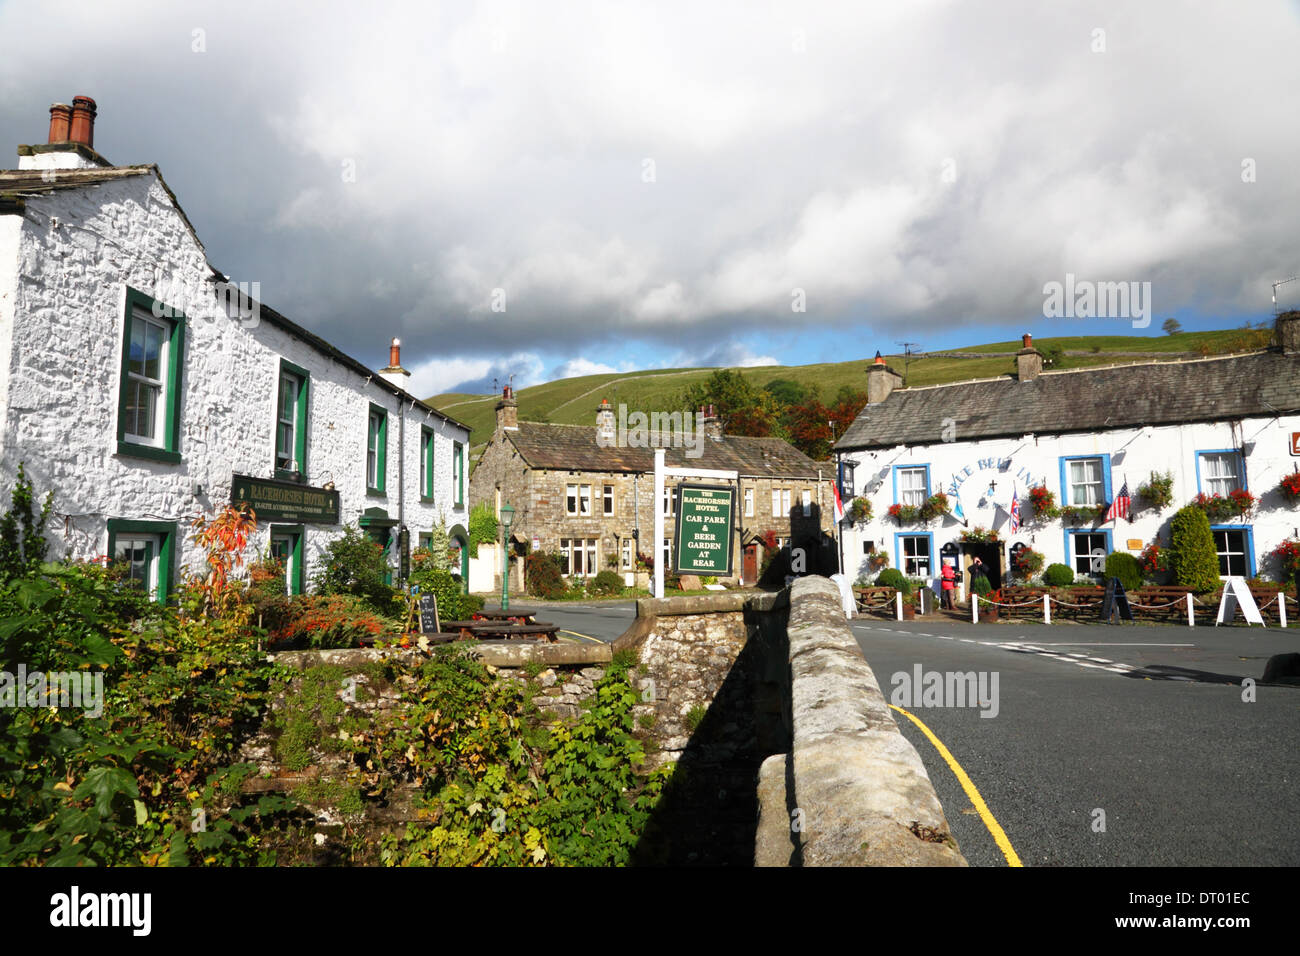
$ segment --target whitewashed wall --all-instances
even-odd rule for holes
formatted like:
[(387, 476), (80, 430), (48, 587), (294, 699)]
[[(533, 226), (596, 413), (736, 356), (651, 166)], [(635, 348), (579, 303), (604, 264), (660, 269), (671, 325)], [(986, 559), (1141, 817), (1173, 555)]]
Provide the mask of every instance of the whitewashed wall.
[[(7, 484), (22, 459), (38, 489), (54, 488), (58, 520), (51, 525), (52, 554), (92, 558), (106, 552), (109, 517), (177, 521), (184, 539), (192, 516), (228, 503), (232, 472), (266, 478), (273, 477), (275, 405), (281, 356), (310, 372), (306, 480), (315, 488), (332, 479), (340, 493), (342, 523), (353, 524), (365, 508), (379, 506), (398, 518), (398, 397), (264, 320), (256, 324), (217, 314), (204, 253), (154, 174), (29, 199), (24, 218), (0, 217), (0, 257), (7, 256), (9, 223), (22, 222), (15, 272), (0, 267), (0, 343), (13, 330), (5, 362), (8, 398), (0, 431), (0, 470)], [(186, 312), (181, 411), (180, 465), (118, 455), (116, 440), (125, 295), (127, 285)], [(441, 513), (448, 525), (467, 522), (466, 509), (452, 505), (452, 442), (469, 443), (466, 431), (407, 403), (404, 512), (413, 547)], [(370, 401), (389, 409), (387, 495), (367, 496), (365, 489), (367, 418)], [(422, 423), (435, 432), (435, 502), (421, 503), (419, 493), (419, 436)], [(324, 548), (340, 527), (308, 525), (304, 550), (310, 577)], [(275, 284), (270, 276), (231, 276), (233, 281), (260, 281), (263, 296), (274, 300)], [(376, 350), (387, 356), (388, 337), (378, 328)], [(181, 562), (194, 564), (193, 548), (185, 540)], [(258, 549), (269, 547), (269, 531), (258, 532)], [(309, 315), (295, 319), (310, 328)]]
[[(1056, 495), (1058, 506), (1068, 504), (1061, 481), (1060, 458), (1066, 456), (1111, 455), (1111, 496), (1117, 495), (1126, 478), (1135, 504), (1133, 523), (1125, 519), (1096, 525), (1098, 531), (1110, 530), (1112, 550), (1126, 551), (1128, 539), (1140, 539), (1144, 545), (1159, 536), (1168, 543), (1170, 517), (1197, 495), (1197, 452), (1234, 448), (1242, 441), (1255, 444), (1245, 458), (1246, 486), (1261, 500), (1252, 517), (1216, 523), (1252, 528), (1256, 573), (1270, 569), (1267, 554), (1283, 539), (1300, 533), (1300, 514), (1272, 491), (1300, 460), (1289, 453), (1289, 433), (1300, 430), (1300, 416), (1291, 415), (1276, 419), (1247, 419), (1241, 423), (1237, 438), (1228, 422), (1034, 437), (1017, 439), (943, 443), (871, 452), (855, 451), (843, 457), (856, 463), (854, 493), (871, 499), (874, 517), (870, 523), (842, 526), (846, 570), (855, 577), (867, 572), (862, 543), (871, 540), (888, 551), (891, 568), (900, 566), (895, 546), (896, 534), (929, 532), (934, 535), (932, 560), (937, 571), (939, 549), (967, 529), (950, 517), (901, 527), (886, 512), (896, 502), (892, 470), (896, 466), (930, 465), (930, 492), (945, 491), (953, 508), (955, 483), (970, 527), (997, 528), (1003, 539), (1004, 569), (1006, 549), (1020, 541), (1045, 554), (1046, 563), (1071, 563), (1066, 553), (1065, 529), (1086, 530), (1094, 527), (1053, 521), (1023, 524), (1018, 534), (1010, 535), (1008, 514), (1013, 482), (1020, 498), (1022, 523), (1029, 519), (1027, 488), (1043, 483)], [(1144, 507), (1136, 492), (1153, 471), (1173, 473), (1173, 505), (1159, 513)], [(996, 492), (986, 495), (990, 480), (996, 480)], [(881, 484), (873, 494), (866, 489), (877, 479)], [(1005, 470), (1000, 463), (1011, 459)]]

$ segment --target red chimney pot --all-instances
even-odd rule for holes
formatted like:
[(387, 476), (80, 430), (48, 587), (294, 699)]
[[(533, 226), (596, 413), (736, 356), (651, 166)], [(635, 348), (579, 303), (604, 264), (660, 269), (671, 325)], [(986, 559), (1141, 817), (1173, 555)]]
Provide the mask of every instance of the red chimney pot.
[(70, 131), (72, 115), (72, 107), (64, 103), (55, 103), (50, 106), (50, 122), (48, 138), (47, 142), (51, 144), (68, 142), (70, 138)]
[(94, 100), (85, 96), (78, 96), (73, 99), (69, 141), (93, 148), (94, 126), (97, 108)]
[(390, 362), (389, 364), (391, 368), (396, 368), (400, 367), (400, 339), (393, 337), (390, 347)]
[(1029, 333), (1025, 333), (1022, 338), (1023, 346), (1025, 348), (1032, 348), (1032, 338)]
[(874, 360), (874, 364), (879, 365), (884, 365), (887, 363), (878, 350)]

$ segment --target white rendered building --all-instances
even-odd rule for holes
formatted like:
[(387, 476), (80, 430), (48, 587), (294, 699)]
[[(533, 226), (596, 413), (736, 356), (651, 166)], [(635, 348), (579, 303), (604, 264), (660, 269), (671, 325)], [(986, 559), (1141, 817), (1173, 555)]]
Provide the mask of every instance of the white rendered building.
[[(1211, 358), (1044, 372), (1042, 357), (1026, 334), (1014, 376), (920, 388), (899, 388), (902, 379), (879, 358), (868, 369), (868, 404), (836, 445), (846, 510), (853, 496), (865, 496), (873, 503), (871, 521), (842, 524), (845, 571), (855, 579), (868, 570), (867, 554), (883, 548), (891, 564), (910, 576), (934, 579), (944, 559), (964, 571), (976, 554), (991, 568), (994, 587), (1006, 582), (1011, 550), (1024, 545), (1074, 569), (1077, 577), (1099, 576), (1096, 556), (1124, 550), (1136, 556), (1150, 542), (1169, 543), (1169, 518), (1198, 495), (1225, 495), (1242, 488), (1260, 499), (1252, 514), (1211, 522), (1223, 574), (1253, 576), (1272, 570), (1266, 555), (1286, 538), (1300, 535), (1300, 512), (1276, 491), (1280, 480), (1300, 465), (1300, 312), (1280, 316), (1272, 347), (1258, 352)], [(1061, 506), (1102, 506), (1102, 516), (1126, 483), (1133, 500), (1130, 518), (1031, 520), (1028, 489), (1044, 485)], [(949, 513), (925, 523), (901, 523), (887, 513), (893, 504), (917, 507), (937, 491), (948, 496)], [(1159, 512), (1136, 494), (1153, 472), (1172, 475), (1173, 504)], [(977, 527), (998, 531), (996, 543), (966, 542), (961, 537)], [(1021, 527), (1012, 533), (1012, 495), (1019, 499)]]
[(285, 557), (290, 591), (300, 592), (317, 567), (324, 547), (347, 524), (358, 524), (388, 551), (396, 577), (404, 550), (417, 545), (441, 517), (465, 544), (468, 428), (410, 395), (396, 340), (392, 340), (388, 367), (375, 372), (257, 300), (257, 285), (233, 283), (208, 263), (203, 246), (155, 165), (114, 167), (93, 149), (94, 102), (79, 96), (72, 106), (53, 106), (49, 143), (19, 147), (20, 169), (0, 172), (0, 479), (10, 488), (20, 461), (40, 494), (54, 489), (54, 514), (47, 530), (53, 557), (120, 558), (160, 600), (176, 587), (183, 567), (202, 560), (189, 539), (191, 518), (231, 503), (250, 502), (260, 515), (256, 547)]

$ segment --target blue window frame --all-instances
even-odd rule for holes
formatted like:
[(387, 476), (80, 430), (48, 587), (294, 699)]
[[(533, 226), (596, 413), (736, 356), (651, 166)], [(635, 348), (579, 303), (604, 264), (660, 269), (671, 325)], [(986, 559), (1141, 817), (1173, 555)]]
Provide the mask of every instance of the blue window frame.
[[(899, 504), (912, 504), (918, 507), (923, 504), (930, 495), (930, 465), (927, 463), (917, 464), (897, 465), (893, 466), (891, 475), (893, 483), (893, 502)], [(923, 484), (921, 502), (905, 501), (900, 498), (900, 488), (899, 471), (913, 472), (918, 470), (923, 471)], [(903, 479), (906, 486), (912, 479), (908, 477)], [(904, 487), (904, 492), (916, 490)]]
[[(1084, 557), (1085, 553), (1090, 555), (1097, 547), (1103, 547), (1105, 554), (1111, 553), (1113, 549), (1111, 529), (1065, 529), (1064, 534), (1064, 547), (1065, 563), (1075, 572), (1076, 576), (1085, 575), (1099, 576), (1102, 572), (1093, 572), (1089, 561)], [(1093, 540), (1085, 541), (1075, 540), (1084, 537)]]
[[(1089, 455), (1064, 456), (1059, 459), (1060, 479), (1060, 506), (1081, 506), (1089, 504), (1109, 504), (1112, 500), (1111, 466), (1109, 453)], [(1093, 483), (1086, 480), (1087, 476), (1078, 474), (1082, 469), (1073, 469), (1071, 462), (1082, 462), (1090, 460), (1100, 461), (1101, 500), (1096, 502), (1076, 501), (1072, 491), (1072, 472), (1077, 476), (1085, 479), (1080, 485)]]
[(1229, 575), (1245, 577), (1254, 577), (1256, 573), (1252, 526), (1232, 525), (1210, 525), (1218, 556), (1220, 576), (1225, 577)]
[[(894, 536), (895, 565), (906, 577), (932, 578), (935, 573), (935, 564), (934, 535), (930, 532), (920, 532), (910, 533), (896, 532)], [(918, 547), (919, 541), (905, 543), (903, 539), (919, 539), (924, 541), (924, 556)]]
[[(1243, 459), (1238, 449), (1197, 449), (1195, 462), (1198, 493), (1210, 495), (1217, 493), (1225, 496), (1233, 490), (1248, 488)], [(1232, 476), (1223, 475), (1224, 466), (1233, 468)], [(1206, 461), (1207, 456), (1215, 456), (1214, 461)]]

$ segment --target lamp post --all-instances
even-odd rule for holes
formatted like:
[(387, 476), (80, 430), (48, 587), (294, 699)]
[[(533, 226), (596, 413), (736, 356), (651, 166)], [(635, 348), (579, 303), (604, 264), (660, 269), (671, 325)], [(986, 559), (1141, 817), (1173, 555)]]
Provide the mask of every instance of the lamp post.
[(508, 611), (508, 590), (509, 556), (508, 552), (509, 530), (516, 510), (509, 503), (502, 505), (499, 512), (502, 529), (502, 578), (501, 611)]

